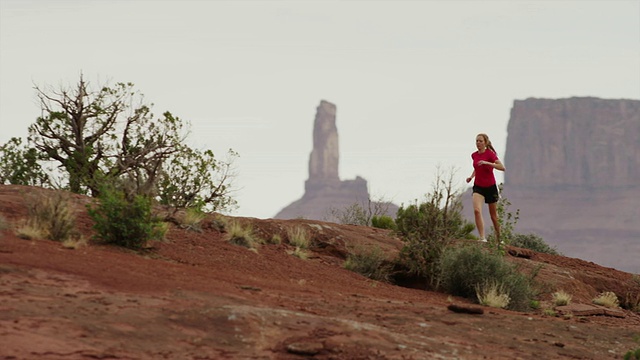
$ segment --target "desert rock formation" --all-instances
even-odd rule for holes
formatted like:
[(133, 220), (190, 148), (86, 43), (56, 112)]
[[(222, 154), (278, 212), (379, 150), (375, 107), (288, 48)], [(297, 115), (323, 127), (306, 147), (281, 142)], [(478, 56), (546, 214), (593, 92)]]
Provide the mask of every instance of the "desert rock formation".
[(305, 184), (305, 191), (304, 196), (282, 209), (274, 218), (279, 219), (289, 219), (302, 218), (316, 220), (333, 220), (331, 213), (335, 211), (340, 211), (356, 203), (364, 207), (381, 208), (386, 208), (389, 215), (394, 217), (398, 207), (390, 203), (380, 206), (375, 203), (369, 204), (370, 197), (366, 180), (359, 176), (352, 180), (340, 180), (338, 171), (339, 161), (339, 150), (338, 133), (336, 123), (336, 105), (322, 99), (317, 109), (314, 122), (313, 141), (313, 147), (309, 161), (309, 177)]
[(318, 107), (314, 123), (313, 140), (313, 149), (310, 155), (309, 166), (309, 178), (306, 185), (307, 189), (316, 187), (314, 185), (334, 184), (338, 184), (340, 181), (338, 173), (339, 159), (339, 148), (338, 135), (336, 123), (336, 105), (323, 100)]
[(576, 257), (630, 272), (640, 273), (640, 221), (640, 208), (637, 204), (640, 199), (640, 100), (615, 100), (586, 97), (562, 99), (528, 99), (514, 101), (508, 126), (508, 135), (504, 161), (507, 168), (505, 175), (505, 195), (512, 202), (511, 210), (520, 209), (520, 219), (515, 227), (518, 232), (539, 234), (549, 243), (568, 256)]
[(594, 98), (571, 98), (558, 100), (540, 99), (519, 100), (514, 102), (508, 127), (508, 139), (504, 161), (515, 165), (505, 173), (505, 183), (512, 187), (523, 188), (560, 189), (616, 189), (640, 186), (640, 100), (609, 100)]

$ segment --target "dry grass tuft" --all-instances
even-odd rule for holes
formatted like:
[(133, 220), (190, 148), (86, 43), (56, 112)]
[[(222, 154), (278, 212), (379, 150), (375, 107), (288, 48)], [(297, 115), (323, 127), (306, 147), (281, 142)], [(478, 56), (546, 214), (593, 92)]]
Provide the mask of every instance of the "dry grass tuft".
[(75, 237), (67, 239), (62, 242), (62, 246), (67, 249), (74, 249), (72, 250), (78, 249), (87, 245), (88, 243), (87, 239), (82, 236), (78, 237)]
[(273, 244), (278, 245), (282, 243), (282, 237), (278, 234), (273, 234), (269, 240), (268, 242), (271, 244)]
[(244, 227), (239, 222), (235, 221), (230, 221), (228, 224), (227, 241), (232, 244), (241, 246), (245, 247), (249, 249), (256, 249), (258, 241), (254, 237), (252, 228), (249, 226)]
[(296, 226), (297, 227), (287, 229), (288, 240), (290, 244), (296, 247), (303, 249), (308, 249), (310, 245), (310, 237), (308, 232), (302, 227)]
[(185, 228), (185, 229), (198, 232), (202, 232), (201, 224), (206, 216), (206, 214), (200, 210), (195, 208), (187, 208), (185, 213), (181, 220), (181, 227)]
[(499, 308), (505, 308), (508, 306), (511, 299), (505, 290), (505, 286), (501, 283), (495, 282), (486, 282), (481, 286), (476, 286), (476, 292), (477, 298), (480, 304), (487, 306)]
[(32, 238), (44, 238), (56, 241), (63, 241), (70, 238), (75, 224), (75, 216), (71, 208), (69, 201), (69, 195), (61, 191), (56, 191), (51, 194), (35, 193), (30, 196), (28, 209), (29, 215), (26, 225), (18, 231), (24, 235), (32, 236)]
[(167, 238), (167, 234), (169, 230), (170, 224), (166, 222), (158, 222), (156, 223), (155, 223), (152, 229), (150, 236), (151, 239), (154, 240), (162, 242), (168, 242)]
[(616, 294), (612, 292), (602, 292), (595, 298), (591, 301), (595, 304), (603, 306), (610, 308), (618, 308), (619, 306), (619, 302)]
[(289, 252), (289, 254), (290, 254), (304, 260), (308, 259), (308, 254), (305, 250), (300, 248), (301, 247), (296, 247), (295, 250)]
[(42, 239), (46, 239), (47, 235), (42, 229), (38, 227), (34, 227), (28, 224), (25, 224), (17, 229), (16, 234), (19, 238), (27, 240)]
[(572, 296), (562, 290), (559, 291), (552, 294), (553, 300), (553, 302), (555, 306), (564, 306), (569, 304), (572, 298)]

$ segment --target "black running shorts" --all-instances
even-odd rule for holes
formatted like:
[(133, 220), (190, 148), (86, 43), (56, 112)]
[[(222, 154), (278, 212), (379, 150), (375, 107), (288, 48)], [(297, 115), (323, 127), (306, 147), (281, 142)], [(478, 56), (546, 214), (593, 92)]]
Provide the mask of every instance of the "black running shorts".
[(473, 193), (477, 193), (483, 196), (486, 204), (496, 203), (499, 199), (499, 192), (496, 184), (493, 185), (488, 187), (483, 187), (475, 185), (473, 187)]

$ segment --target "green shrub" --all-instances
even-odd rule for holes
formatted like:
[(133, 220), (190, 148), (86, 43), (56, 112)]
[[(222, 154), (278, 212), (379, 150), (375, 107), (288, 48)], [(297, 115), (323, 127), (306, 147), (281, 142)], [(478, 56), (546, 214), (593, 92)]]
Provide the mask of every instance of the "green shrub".
[(440, 258), (445, 248), (449, 246), (453, 239), (468, 238), (475, 227), (472, 223), (466, 222), (461, 213), (462, 205), (459, 193), (453, 190), (451, 178), (447, 183), (443, 181), (438, 177), (432, 193), (427, 194), (424, 202), (412, 204), (406, 207), (402, 206), (398, 210), (395, 222), (397, 227), (396, 232), (404, 239), (404, 245), (400, 253), (400, 263), (408, 269), (409, 273), (425, 278), (431, 287), (437, 287), (437, 278), (439, 270)]
[(549, 245), (539, 236), (535, 234), (516, 234), (512, 236), (511, 245), (518, 247), (532, 250), (537, 252), (550, 254), (557, 255), (561, 255), (557, 250)]
[(441, 197), (437, 195), (437, 198), (428, 198), (426, 202), (413, 204), (406, 207), (402, 206), (397, 213), (396, 220), (397, 232), (402, 236), (408, 236), (415, 235), (422, 239), (431, 240), (454, 239), (468, 238), (471, 233), (475, 228), (474, 224), (467, 222), (461, 214), (462, 206), (459, 200), (448, 199), (450, 202), (441, 207), (440, 205)]
[(97, 238), (105, 243), (132, 249), (139, 249), (146, 245), (147, 241), (159, 235), (156, 229), (162, 222), (151, 214), (151, 198), (141, 195), (125, 196), (124, 192), (111, 187), (103, 187), (96, 203), (87, 206), (89, 215), (94, 221), (94, 228)]
[(630, 350), (626, 353), (625, 354), (623, 358), (625, 360), (640, 360), (640, 348), (635, 349), (637, 350)]
[(388, 282), (391, 270), (391, 265), (385, 265), (386, 257), (380, 246), (375, 246), (375, 247), (368, 249), (361, 247), (357, 247), (353, 252), (349, 254), (343, 266), (347, 269), (358, 273), (371, 279)]
[(540, 307), (540, 301), (534, 299), (530, 301), (530, 308), (533, 309), (539, 309)]
[(533, 297), (532, 280), (522, 274), (512, 265), (505, 260), (503, 256), (495, 253), (484, 251), (482, 247), (474, 244), (462, 247), (449, 247), (443, 254), (441, 260), (439, 281), (445, 291), (451, 294), (472, 299), (476, 297), (476, 288), (487, 283), (502, 284), (504, 291), (510, 298), (508, 309), (523, 311), (527, 310)]
[(392, 217), (384, 215), (379, 215), (381, 216), (373, 216), (371, 219), (371, 223), (372, 227), (383, 229), (396, 230), (397, 228), (394, 220)]

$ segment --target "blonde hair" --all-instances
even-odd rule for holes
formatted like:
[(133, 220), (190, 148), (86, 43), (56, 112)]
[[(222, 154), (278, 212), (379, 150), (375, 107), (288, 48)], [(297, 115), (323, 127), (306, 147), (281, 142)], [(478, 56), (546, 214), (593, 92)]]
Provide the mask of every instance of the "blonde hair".
[(480, 136), (483, 137), (484, 141), (485, 141), (486, 147), (495, 153), (497, 153), (497, 152), (489, 139), (488, 135), (484, 133), (481, 133), (476, 136)]

